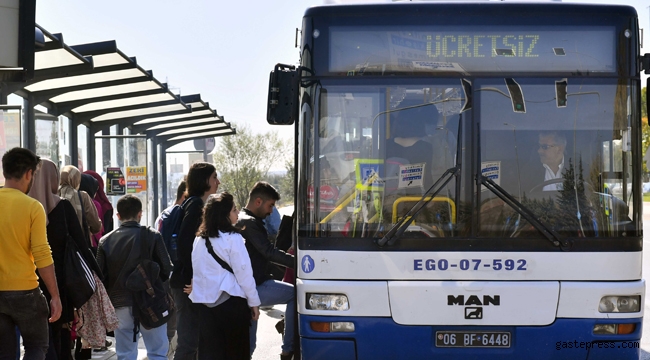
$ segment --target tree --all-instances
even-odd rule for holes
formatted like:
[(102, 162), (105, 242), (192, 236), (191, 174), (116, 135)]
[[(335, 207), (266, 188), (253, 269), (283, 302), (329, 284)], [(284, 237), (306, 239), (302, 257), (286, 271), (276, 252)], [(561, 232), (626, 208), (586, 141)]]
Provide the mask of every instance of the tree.
[(220, 187), (234, 196), (238, 207), (242, 208), (246, 205), (249, 191), (257, 181), (264, 179), (272, 165), (278, 160), (282, 158), (284, 149), (283, 143), (276, 132), (254, 133), (248, 125), (236, 126), (237, 134), (233, 136), (222, 137), (217, 146), (217, 150), (213, 157), (221, 183)]
[(283, 199), (285, 203), (294, 203), (294, 159), (292, 155), (291, 157), (285, 161), (285, 167), (287, 171), (280, 183), (280, 191), (282, 195)]

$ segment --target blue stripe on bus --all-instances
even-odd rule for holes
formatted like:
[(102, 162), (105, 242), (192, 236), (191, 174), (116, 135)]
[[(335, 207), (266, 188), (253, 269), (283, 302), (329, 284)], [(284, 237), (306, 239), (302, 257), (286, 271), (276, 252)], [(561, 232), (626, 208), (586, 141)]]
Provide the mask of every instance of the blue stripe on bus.
[[(410, 326), (399, 325), (389, 318), (365, 317), (334, 317), (299, 315), (302, 357), (310, 360), (327, 359), (421, 359), (429, 358), (442, 359), (528, 359), (638, 359), (640, 354), (640, 342), (642, 327), (641, 318), (625, 319), (557, 319), (552, 325), (542, 326)], [(435, 331), (506, 331), (512, 333), (512, 346), (506, 349), (484, 348), (439, 348), (435, 346)], [(355, 331), (351, 333), (320, 333), (312, 330), (308, 324), (312, 321), (326, 322), (339, 321), (352, 321), (355, 325)], [(637, 328), (631, 335), (593, 335), (592, 330), (595, 324), (607, 323), (635, 323)]]

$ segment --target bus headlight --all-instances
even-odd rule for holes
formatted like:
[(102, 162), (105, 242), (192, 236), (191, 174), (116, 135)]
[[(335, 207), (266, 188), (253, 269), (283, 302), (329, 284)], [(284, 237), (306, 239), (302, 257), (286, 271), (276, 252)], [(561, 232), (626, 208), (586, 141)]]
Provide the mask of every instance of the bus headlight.
[(599, 304), (599, 312), (604, 313), (613, 313), (620, 312), (618, 313), (639, 312), (640, 310), (640, 294), (635, 296), (606, 296), (602, 298)]
[(349, 304), (347, 296), (342, 294), (321, 294), (307, 293), (307, 308), (313, 310), (325, 310), (344, 311), (349, 309)]

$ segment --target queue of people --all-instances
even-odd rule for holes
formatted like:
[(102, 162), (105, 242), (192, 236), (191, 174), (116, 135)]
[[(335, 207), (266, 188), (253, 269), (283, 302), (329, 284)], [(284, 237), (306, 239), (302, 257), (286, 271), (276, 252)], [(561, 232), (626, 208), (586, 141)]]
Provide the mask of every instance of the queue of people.
[[(0, 189), (0, 203), (13, 209), (0, 219), (0, 228), (3, 235), (0, 248), (4, 260), (0, 264), (0, 359), (17, 359), (16, 346), (19, 335), (23, 338), (24, 359), (73, 359), (71, 342), (82, 311), (103, 312), (81, 317), (97, 323), (90, 328), (101, 329), (102, 347), (106, 333), (114, 330), (118, 360), (133, 360), (137, 359), (137, 339), (142, 335), (149, 359), (251, 359), (255, 347), (259, 307), (286, 304), (287, 308), (281, 359), (291, 359), (293, 355), (295, 301), (293, 285), (272, 279), (266, 272), (270, 261), (293, 269), (293, 255), (278, 249), (269, 241), (264, 219), (271, 214), (280, 195), (269, 183), (259, 182), (251, 189), (246, 207), (239, 212), (230, 193), (216, 194), (220, 183), (215, 167), (207, 163), (196, 163), (191, 166), (175, 205), (182, 212), (175, 230), (175, 259), (173, 263), (162, 235), (164, 221), (156, 221), (156, 229), (141, 226), (142, 203), (135, 195), (125, 195), (117, 201), (118, 228), (113, 229), (106, 217), (112, 217), (113, 209), (104, 192), (101, 176), (90, 171), (83, 174), (74, 166), (65, 166), (60, 172), (52, 161), (40, 158), (29, 150), (15, 147), (2, 157), (5, 187)], [(173, 299), (161, 325), (146, 327), (139, 322), (139, 306), (126, 281), (147, 260), (157, 265), (159, 280), (168, 284), (166, 290)], [(74, 306), (66, 276), (71, 269), (65, 254), (72, 241), (98, 283), (90, 300), (95, 306)], [(99, 347), (96, 330), (92, 338), (77, 343), (82, 347)], [(177, 348), (170, 348), (173, 336), (177, 337)]]

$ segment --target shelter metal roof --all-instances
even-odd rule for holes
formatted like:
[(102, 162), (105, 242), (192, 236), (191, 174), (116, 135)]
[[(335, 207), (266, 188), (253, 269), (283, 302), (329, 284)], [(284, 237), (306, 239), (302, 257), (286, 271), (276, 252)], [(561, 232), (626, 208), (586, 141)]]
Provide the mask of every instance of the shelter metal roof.
[(89, 127), (93, 133), (117, 124), (131, 129), (133, 133), (146, 134), (147, 138), (155, 137), (156, 141), (167, 147), (182, 141), (217, 136), (234, 135), (235, 131), (221, 116), (197, 95), (182, 96), (172, 93), (167, 85), (154, 78), (152, 71), (145, 70), (137, 64), (136, 58), (127, 56), (117, 48), (115, 41), (107, 41), (71, 46), (64, 43), (62, 34), (53, 34), (38, 26), (45, 36), (45, 47), (36, 50), (34, 78), (26, 83), (10, 84), (12, 91), (23, 97), (32, 99), (34, 105), (42, 104), (54, 115), (65, 115), (76, 124), (83, 124)]

